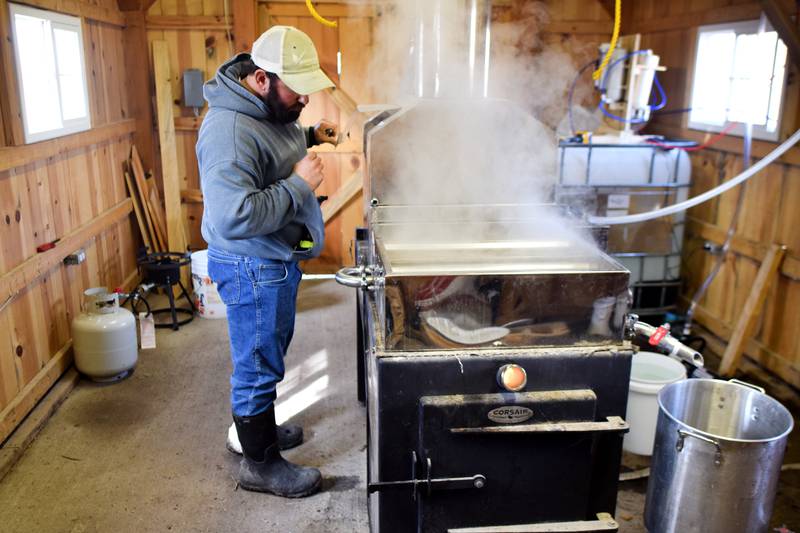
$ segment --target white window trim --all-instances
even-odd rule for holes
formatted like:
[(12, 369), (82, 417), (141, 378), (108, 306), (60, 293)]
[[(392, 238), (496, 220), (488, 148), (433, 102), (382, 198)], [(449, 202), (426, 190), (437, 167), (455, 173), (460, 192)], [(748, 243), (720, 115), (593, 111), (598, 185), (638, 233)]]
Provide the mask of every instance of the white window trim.
[[(691, 99), (694, 87), (694, 81), (696, 70), (701, 33), (711, 31), (732, 30), (738, 34), (742, 33), (747, 34), (757, 33), (761, 20), (754, 20), (708, 25), (698, 27), (695, 44), (695, 55), (693, 63), (693, 82), (689, 91), (689, 105), (691, 105)], [(782, 81), (783, 89), (779, 106), (780, 110), (775, 131), (771, 132), (767, 131), (764, 126), (753, 125), (752, 130), (752, 137), (756, 139), (777, 142), (780, 138), (783, 112), (787, 91), (787, 81), (789, 66), (784, 69), (784, 77)], [(718, 125), (689, 120), (690, 114), (687, 114), (687, 128), (693, 130), (707, 132), (719, 133), (725, 129), (725, 125)], [(728, 135), (744, 137), (745, 133), (745, 125), (737, 124), (728, 131)], [(766, 20), (765, 31), (775, 31), (770, 23)]]
[[(89, 87), (86, 73), (85, 54), (83, 35), (83, 27), (81, 18), (13, 3), (9, 3), (10, 21), (16, 64), (16, 73), (20, 89), (19, 94), (19, 102), (24, 130), (25, 143), (30, 144), (84, 131), (91, 129), (91, 109), (89, 105)], [(75, 31), (78, 35), (81, 50), (80, 61), (85, 90), (84, 95), (84, 104), (88, 114), (85, 118), (62, 120), (63, 124), (62, 128), (36, 133), (29, 133), (28, 123), (24, 108), (23, 94), (24, 88), (24, 82), (20, 65), (21, 60), (17, 44), (16, 29), (14, 17), (17, 14), (46, 19), (50, 20), (53, 26)], [(58, 98), (61, 98), (61, 92), (59, 87)]]

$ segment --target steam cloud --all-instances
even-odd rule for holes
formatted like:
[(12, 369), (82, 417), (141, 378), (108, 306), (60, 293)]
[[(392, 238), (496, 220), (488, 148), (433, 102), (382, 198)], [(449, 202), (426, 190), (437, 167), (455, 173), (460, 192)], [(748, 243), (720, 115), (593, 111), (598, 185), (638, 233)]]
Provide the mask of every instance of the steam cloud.
[[(370, 71), (376, 97), (405, 107), (405, 111), (394, 118), (391, 125), (373, 136), (371, 159), (372, 178), (387, 185), (371, 192), (382, 205), (480, 205), (479, 218), (467, 226), (451, 225), (456, 231), (435, 238), (459, 241), (478, 239), (510, 240), (522, 238), (567, 240), (583, 250), (590, 241), (549, 206), (557, 174), (557, 141), (554, 128), (564, 115), (567, 89), (576, 71), (571, 56), (562, 49), (571, 43), (543, 43), (539, 30), (548, 19), (543, 3), (530, 4), (511, 22), (493, 21), (491, 28), (491, 57), (487, 99), (483, 98), (483, 41), (476, 47), (470, 40), (470, 25), (477, 22), (472, 14), (473, 0), (405, 0), (383, 7), (374, 34), (374, 62)], [(427, 214), (431, 222), (444, 222), (453, 211), (432, 209)], [(404, 236), (408, 239), (431, 238), (430, 225), (420, 234)], [(470, 55), (477, 55), (475, 68), (470, 72)], [(525, 224), (519, 224), (519, 212), (524, 212)], [(529, 206), (509, 209), (508, 204)]]

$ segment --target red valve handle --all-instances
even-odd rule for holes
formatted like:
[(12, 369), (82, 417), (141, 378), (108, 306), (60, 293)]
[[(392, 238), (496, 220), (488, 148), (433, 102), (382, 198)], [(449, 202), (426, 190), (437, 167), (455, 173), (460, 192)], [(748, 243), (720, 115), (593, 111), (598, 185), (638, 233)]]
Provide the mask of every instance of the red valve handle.
[(649, 337), (648, 342), (651, 346), (656, 346), (668, 335), (670, 331), (670, 327), (667, 323), (663, 325), (658, 327), (651, 337)]

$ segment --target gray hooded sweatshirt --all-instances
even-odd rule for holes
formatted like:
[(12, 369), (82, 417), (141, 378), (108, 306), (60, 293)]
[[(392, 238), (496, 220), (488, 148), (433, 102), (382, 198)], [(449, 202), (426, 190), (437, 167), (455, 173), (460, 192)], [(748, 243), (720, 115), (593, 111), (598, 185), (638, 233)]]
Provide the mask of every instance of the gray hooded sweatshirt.
[[(271, 121), (271, 112), (262, 100), (248, 91), (239, 81), (241, 62), (249, 58), (249, 54), (240, 54), (220, 67), (215, 77), (204, 85), (204, 95), (210, 106), (200, 129), (196, 149), (204, 201), (204, 209), (201, 230), (210, 247), (231, 254), (289, 261), (309, 259), (321, 253), (324, 241), (324, 226), (320, 208), (314, 193), (305, 181), (293, 171), (294, 165), (304, 157), (313, 141), (313, 131), (302, 128), (298, 123), (282, 124)], [(311, 249), (301, 250), (296, 247), (301, 239), (307, 240), (309, 233), (314, 245)]]

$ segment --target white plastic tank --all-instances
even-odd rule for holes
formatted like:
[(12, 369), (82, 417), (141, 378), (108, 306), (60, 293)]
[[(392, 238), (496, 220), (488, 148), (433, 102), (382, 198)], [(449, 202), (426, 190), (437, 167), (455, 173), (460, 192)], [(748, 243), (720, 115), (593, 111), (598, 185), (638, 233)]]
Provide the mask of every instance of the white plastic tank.
[(657, 397), (660, 390), (667, 385), (687, 378), (686, 370), (682, 363), (665, 355), (652, 352), (637, 352), (633, 357), (626, 418), (631, 430), (625, 435), (623, 442), (623, 449), (632, 453), (648, 456), (652, 456), (659, 410)]
[(118, 294), (108, 292), (105, 286), (84, 290), (84, 304), (85, 312), (75, 318), (72, 323), (72, 331), (75, 365), (81, 373), (96, 381), (113, 381), (123, 378), (136, 366), (138, 359), (136, 324), (135, 316), (129, 310), (119, 307)]

